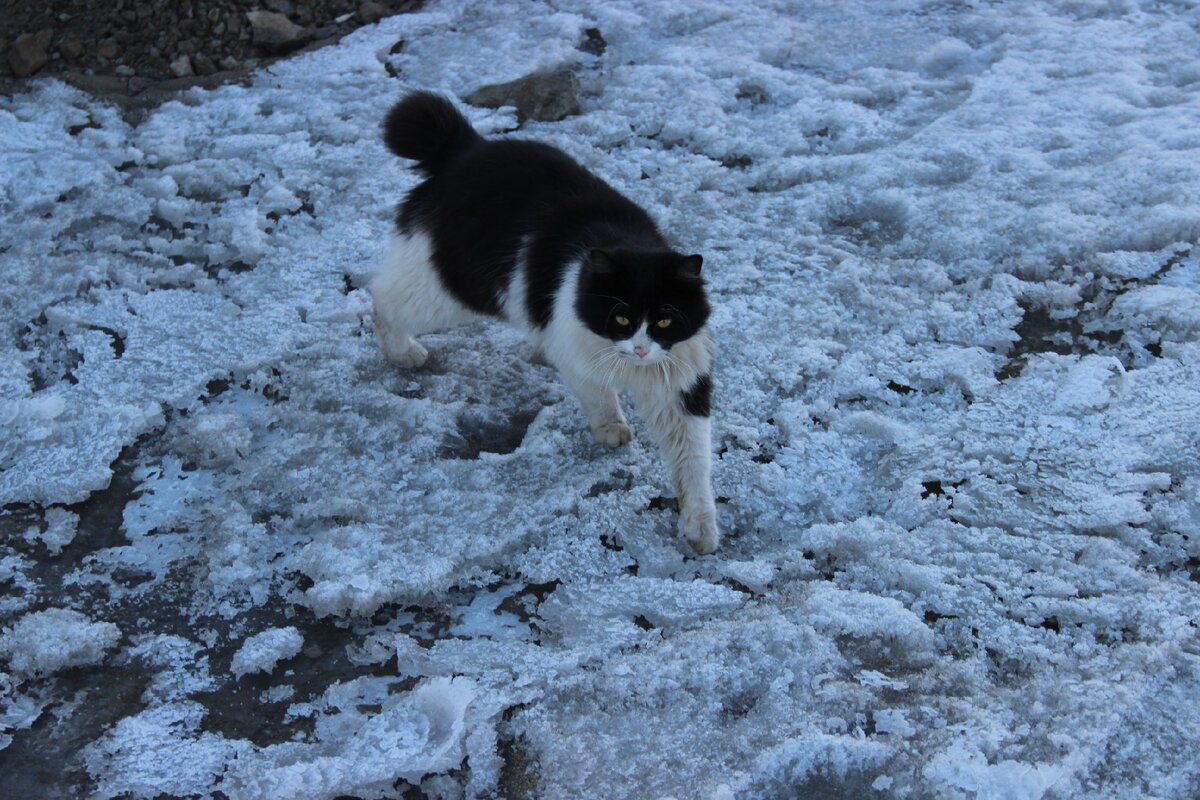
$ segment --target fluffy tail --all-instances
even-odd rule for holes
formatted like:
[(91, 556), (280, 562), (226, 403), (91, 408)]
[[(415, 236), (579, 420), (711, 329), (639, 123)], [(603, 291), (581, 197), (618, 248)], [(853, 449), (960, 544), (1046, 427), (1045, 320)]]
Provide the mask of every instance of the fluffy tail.
[(445, 98), (429, 92), (419, 91), (407, 95), (390, 110), (383, 123), (384, 142), (391, 151), (404, 158), (415, 160), (417, 169), (429, 175), (456, 155), (483, 140), (466, 118)]

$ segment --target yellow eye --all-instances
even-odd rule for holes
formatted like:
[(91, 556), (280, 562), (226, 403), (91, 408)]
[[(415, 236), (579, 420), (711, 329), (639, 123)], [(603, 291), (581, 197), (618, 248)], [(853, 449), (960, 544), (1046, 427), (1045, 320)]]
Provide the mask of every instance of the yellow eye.
[(672, 321), (670, 318), (666, 318), (659, 320), (656, 324), (656, 326), (661, 329), (665, 329), (671, 325)]
[(615, 318), (616, 323), (622, 327), (626, 327), (630, 325), (630, 320), (626, 317), (618, 315)]

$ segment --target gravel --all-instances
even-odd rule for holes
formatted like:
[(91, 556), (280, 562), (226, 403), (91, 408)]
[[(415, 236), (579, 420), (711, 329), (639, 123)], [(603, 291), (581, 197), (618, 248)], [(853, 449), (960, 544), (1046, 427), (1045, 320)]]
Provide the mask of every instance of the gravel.
[(101, 95), (132, 96), (233, 80), (266, 62), (302, 47), (318, 47), (383, 17), (419, 9), (425, 0), (382, 0), (378, 3), (355, 0), (181, 0), (169, 3), (146, 0), (54, 0), (44, 3), (30, 3), (25, 0), (0, 0), (0, 93), (12, 93), (28, 77), (54, 76)]

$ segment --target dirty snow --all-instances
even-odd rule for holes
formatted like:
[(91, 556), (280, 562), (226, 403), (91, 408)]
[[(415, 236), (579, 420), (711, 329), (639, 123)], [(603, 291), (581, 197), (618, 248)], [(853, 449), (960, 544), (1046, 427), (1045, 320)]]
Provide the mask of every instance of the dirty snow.
[[(248, 85), (190, 91), (139, 119), (49, 79), (0, 102), (0, 428), (1, 579), (0, 774), (29, 796), (84, 786), (98, 796), (389, 797), (416, 785), (429, 797), (906, 797), (983, 798), (1194, 797), (1200, 790), (1194, 732), (1200, 728), (1200, 161), (1200, 6), (1188, 0), (1044, 0), (1040, 2), (472, 2), (439, 0), (257, 73)], [(718, 343), (714, 478), (728, 540), (716, 556), (695, 559), (678, 537), (670, 483), (654, 450), (639, 440), (617, 453), (595, 447), (573, 398), (513, 332), (486, 323), (427, 337), (431, 362), (410, 373), (388, 366), (374, 347), (365, 281), (386, 250), (394, 203), (414, 180), (378, 141), (378, 120), (402, 91), (428, 87), (454, 95), (566, 62), (579, 74), (581, 115), (518, 131), (561, 147), (651, 210), (682, 247), (704, 253)], [(515, 112), (465, 108), (481, 131), (514, 131)], [(599, 56), (578, 49), (594, 27), (607, 44)], [(286, 628), (296, 636), (247, 650)]]

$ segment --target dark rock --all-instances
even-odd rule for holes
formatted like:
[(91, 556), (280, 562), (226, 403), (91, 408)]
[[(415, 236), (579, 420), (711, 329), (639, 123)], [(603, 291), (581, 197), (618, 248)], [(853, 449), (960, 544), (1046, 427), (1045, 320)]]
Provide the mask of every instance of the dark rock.
[(217, 72), (217, 67), (211, 58), (204, 54), (197, 54), (192, 60), (194, 68), (197, 74), (204, 75), (209, 75)]
[(70, 60), (74, 60), (82, 57), (85, 51), (83, 43), (75, 41), (61, 43), (58, 49), (63, 58)]
[(289, 0), (267, 0), (264, 4), (268, 10), (282, 14), (286, 16), (293, 16), (296, 12), (295, 5)]
[(579, 45), (578, 49), (582, 51), (596, 56), (600, 56), (606, 51), (607, 43), (601, 34), (598, 28), (590, 28), (585, 31), (585, 40)]
[(376, 22), (389, 14), (389, 9), (377, 2), (363, 2), (358, 9), (358, 14), (361, 21), (365, 24), (370, 24)]
[(301, 46), (312, 37), (312, 31), (296, 24), (282, 14), (268, 11), (253, 11), (246, 14), (251, 27), (252, 37), (254, 43), (274, 52), (284, 52)]
[(465, 98), (466, 102), (479, 107), (498, 108), (505, 106), (516, 106), (519, 123), (529, 119), (540, 121), (557, 121), (579, 112), (578, 99), (579, 83), (574, 73), (567, 67), (561, 67), (556, 69), (532, 74), (508, 83), (486, 85), (478, 88)]
[(14, 74), (18, 77), (27, 77), (35, 73), (48, 63), (48, 56), (44, 47), (36, 36), (30, 35), (25, 35), (18, 38), (9, 48), (7, 54), (9, 64)]
[(113, 39), (109, 38), (104, 40), (97, 45), (96, 53), (101, 57), (110, 60), (116, 58), (120, 51), (118, 43)]

